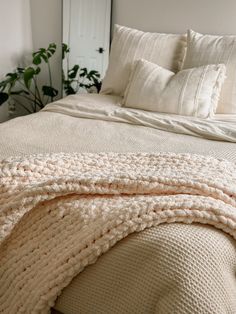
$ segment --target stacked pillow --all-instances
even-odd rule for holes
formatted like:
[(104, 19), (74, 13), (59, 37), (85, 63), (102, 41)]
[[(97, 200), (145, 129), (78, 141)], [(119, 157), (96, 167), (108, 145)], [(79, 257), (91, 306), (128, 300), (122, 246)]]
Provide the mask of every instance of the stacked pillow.
[(203, 35), (189, 30), (187, 36), (183, 35), (151, 33), (147, 33), (121, 26), (116, 25), (112, 42), (109, 65), (102, 86), (101, 93), (118, 95), (124, 97), (124, 106), (152, 111), (185, 115), (206, 118), (210, 117), (215, 113), (236, 113), (236, 36), (221, 36)]
[(186, 36), (184, 35), (153, 33), (144, 32), (122, 26), (115, 25), (114, 33), (111, 48), (109, 64), (105, 77), (102, 84), (101, 93), (106, 94), (113, 94), (123, 96), (128, 82), (132, 66), (135, 60), (142, 58), (159, 65), (176, 73), (180, 68), (184, 58), (186, 43)]
[(187, 52), (185, 60), (183, 65), (183, 69), (191, 68), (196, 66), (200, 66), (208, 64), (213, 63), (217, 64), (222, 63), (226, 65), (226, 75), (227, 77), (222, 88), (220, 99), (217, 108), (216, 113), (236, 113), (236, 36), (223, 36), (203, 35), (195, 32), (189, 29), (187, 40)]
[(124, 105), (128, 107), (146, 110), (166, 113), (193, 116), (204, 118), (211, 117), (215, 112), (219, 98), (221, 87), (225, 77), (225, 64), (215, 65), (207, 65), (180, 71), (176, 74), (162, 67), (144, 60), (139, 60), (135, 62), (125, 94), (124, 101)]

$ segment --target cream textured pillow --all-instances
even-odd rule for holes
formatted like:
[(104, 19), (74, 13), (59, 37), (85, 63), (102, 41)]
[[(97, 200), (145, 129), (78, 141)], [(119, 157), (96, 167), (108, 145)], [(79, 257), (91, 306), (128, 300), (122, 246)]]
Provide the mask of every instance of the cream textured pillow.
[(174, 72), (178, 71), (182, 65), (186, 49), (186, 35), (165, 34), (144, 32), (122, 26), (116, 25), (115, 26), (114, 34), (112, 43), (108, 69), (102, 84), (101, 93), (106, 94), (113, 94), (123, 96), (129, 78), (132, 65), (135, 60), (143, 58), (166, 68)]
[(188, 31), (187, 48), (187, 53), (185, 61), (183, 65), (183, 69), (185, 69), (208, 64), (217, 64), (222, 63), (226, 65), (226, 79), (224, 85), (222, 89), (221, 95), (217, 109), (217, 113), (236, 113), (236, 36), (223, 36), (203, 35), (195, 32), (191, 30)]
[(153, 63), (143, 60), (139, 60), (135, 62), (125, 94), (124, 101), (124, 106), (129, 107), (146, 110), (167, 113), (176, 114), (206, 118), (211, 116), (214, 112), (216, 108), (222, 84), (225, 78), (225, 65), (208, 65), (180, 71), (176, 74)]

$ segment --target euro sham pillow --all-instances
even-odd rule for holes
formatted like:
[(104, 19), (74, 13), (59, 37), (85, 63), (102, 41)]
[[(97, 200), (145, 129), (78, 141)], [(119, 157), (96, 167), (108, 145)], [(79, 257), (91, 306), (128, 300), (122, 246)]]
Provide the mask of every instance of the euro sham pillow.
[(178, 71), (182, 65), (186, 50), (186, 35), (154, 33), (144, 32), (123, 26), (115, 25), (114, 33), (111, 48), (108, 68), (102, 84), (101, 91), (102, 94), (112, 94), (120, 96), (123, 96), (126, 86), (127, 86), (133, 62), (138, 59), (142, 58), (154, 63), (158, 64), (174, 72)]
[(220, 93), (221, 87), (225, 78), (225, 65), (221, 64), (217, 65), (208, 65), (190, 69), (182, 70), (176, 74), (173, 72), (145, 60), (139, 60), (135, 62), (124, 97), (124, 106), (127, 107), (165, 113), (199, 117), (200, 118), (207, 118), (213, 115), (217, 105)]
[(203, 35), (192, 30), (189, 30), (187, 37), (187, 51), (186, 58), (183, 65), (183, 69), (186, 69), (198, 66), (209, 64), (215, 64), (222, 63), (226, 65), (226, 79), (223, 86), (219, 102), (216, 113), (223, 113), (227, 114), (232, 113), (236, 114), (236, 36), (225, 36)]

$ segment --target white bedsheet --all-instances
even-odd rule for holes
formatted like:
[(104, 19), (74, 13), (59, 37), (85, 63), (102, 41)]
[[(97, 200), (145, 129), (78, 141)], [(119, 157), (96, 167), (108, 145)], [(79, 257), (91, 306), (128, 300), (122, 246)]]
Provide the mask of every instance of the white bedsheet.
[(122, 122), (150, 127), (165, 131), (182, 134), (192, 135), (209, 139), (236, 142), (236, 115), (225, 115), (221, 114), (217, 115), (212, 119), (203, 119), (192, 117), (177, 115), (164, 114), (135, 109), (121, 107), (122, 98), (117, 96), (92, 94), (85, 94), (81, 95), (77, 95), (69, 96), (56, 102), (50, 104), (45, 107), (43, 111), (60, 113), (76, 117), (94, 119), (117, 122)]

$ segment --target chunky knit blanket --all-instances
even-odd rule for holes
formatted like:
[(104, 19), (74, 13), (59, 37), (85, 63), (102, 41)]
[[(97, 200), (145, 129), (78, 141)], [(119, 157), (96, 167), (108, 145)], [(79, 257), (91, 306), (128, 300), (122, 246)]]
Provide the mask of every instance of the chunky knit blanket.
[(63, 288), (88, 265), (95, 262), (98, 257), (127, 235), (163, 223), (183, 222), (188, 223), (196, 222), (214, 225), (236, 238), (236, 164), (227, 161), (197, 155), (160, 153), (156, 154), (128, 154), (103, 153), (99, 154), (55, 154), (6, 159), (0, 162), (0, 313), (48, 313)]

